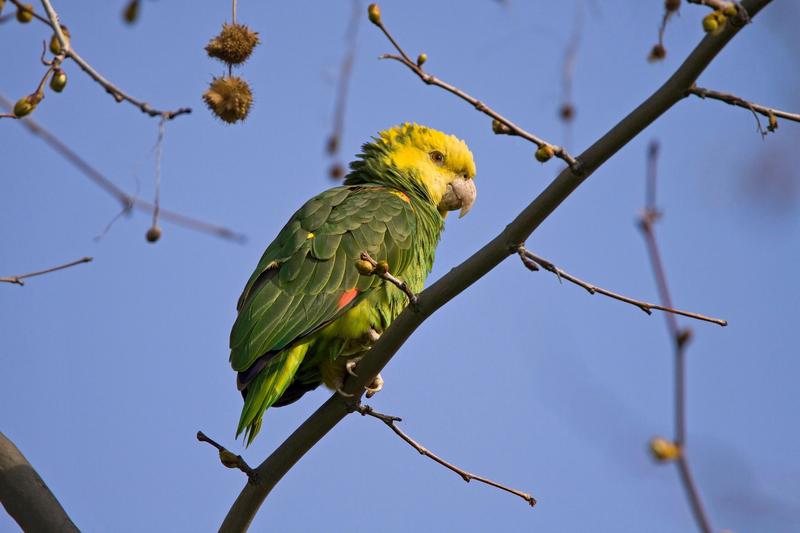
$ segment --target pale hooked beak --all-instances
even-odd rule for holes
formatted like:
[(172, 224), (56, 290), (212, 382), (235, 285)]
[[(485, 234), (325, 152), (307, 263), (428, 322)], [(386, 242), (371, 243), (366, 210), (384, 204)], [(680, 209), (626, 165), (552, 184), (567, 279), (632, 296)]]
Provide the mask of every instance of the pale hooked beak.
[(438, 206), (439, 211), (452, 211), (460, 209), (459, 218), (467, 214), (471, 208), (477, 196), (477, 192), (474, 180), (463, 177), (459, 177), (448, 184), (445, 192)]

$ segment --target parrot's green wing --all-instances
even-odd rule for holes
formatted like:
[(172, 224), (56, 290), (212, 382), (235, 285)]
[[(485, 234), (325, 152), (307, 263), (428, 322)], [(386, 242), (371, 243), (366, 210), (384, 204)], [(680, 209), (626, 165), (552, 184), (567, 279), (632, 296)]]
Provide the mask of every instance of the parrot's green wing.
[(248, 427), (250, 441), (260, 425), (261, 414), (283, 394), (303, 359), (307, 346), (303, 341), (340, 316), (383, 282), (379, 277), (359, 275), (355, 264), (364, 250), (377, 260), (387, 260), (394, 274), (401, 276), (411, 262), (416, 226), (414, 210), (404, 195), (392, 189), (379, 186), (346, 186), (331, 189), (309, 200), (289, 221), (265, 252), (239, 299), (237, 319), (232, 329), (230, 341), (232, 368), (239, 372), (239, 387), (247, 389), (246, 402), (237, 434)]

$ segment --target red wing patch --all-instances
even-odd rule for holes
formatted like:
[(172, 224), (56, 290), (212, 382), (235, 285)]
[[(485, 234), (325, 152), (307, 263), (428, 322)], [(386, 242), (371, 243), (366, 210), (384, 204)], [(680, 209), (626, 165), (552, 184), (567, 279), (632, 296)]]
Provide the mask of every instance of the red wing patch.
[(340, 297), (338, 302), (337, 311), (340, 310), (352, 301), (358, 294), (358, 290), (354, 288), (344, 292)]

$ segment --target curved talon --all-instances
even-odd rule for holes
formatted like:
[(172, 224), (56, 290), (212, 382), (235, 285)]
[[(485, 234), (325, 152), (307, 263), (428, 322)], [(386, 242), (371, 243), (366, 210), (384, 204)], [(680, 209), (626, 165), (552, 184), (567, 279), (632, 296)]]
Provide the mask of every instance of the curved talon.
[(383, 388), (384, 382), (383, 378), (378, 374), (373, 380), (366, 388), (366, 394), (367, 398), (371, 398), (373, 396)]
[(352, 376), (357, 378), (358, 376), (353, 370), (357, 364), (357, 360), (350, 360), (345, 363), (345, 368), (348, 374)]
[(354, 397), (354, 394), (351, 394), (346, 392), (342, 389), (339, 387), (337, 387), (336, 390), (337, 393), (345, 397), (352, 398), (350, 397)]

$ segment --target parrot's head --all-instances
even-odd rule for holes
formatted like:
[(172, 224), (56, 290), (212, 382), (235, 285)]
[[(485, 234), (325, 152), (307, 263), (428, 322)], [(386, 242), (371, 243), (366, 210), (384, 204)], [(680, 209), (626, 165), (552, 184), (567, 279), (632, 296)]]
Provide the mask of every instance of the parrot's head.
[[(406, 123), (381, 132), (374, 142), (365, 145), (359, 160), (351, 165), (354, 171), (369, 169), (370, 174), (379, 180), (398, 186), (406, 186), (411, 192), (418, 190), (437, 207), (442, 216), (448, 211), (459, 210), (462, 217), (469, 211), (475, 200), (477, 192), (474, 183), (476, 169), (472, 154), (465, 143), (454, 136), (421, 125)], [(349, 177), (347, 183), (357, 182)]]

